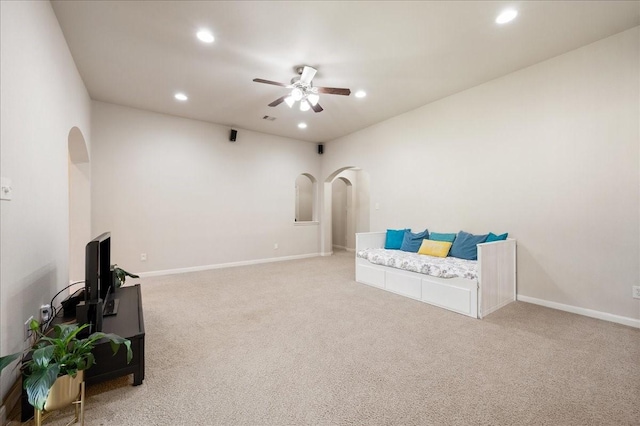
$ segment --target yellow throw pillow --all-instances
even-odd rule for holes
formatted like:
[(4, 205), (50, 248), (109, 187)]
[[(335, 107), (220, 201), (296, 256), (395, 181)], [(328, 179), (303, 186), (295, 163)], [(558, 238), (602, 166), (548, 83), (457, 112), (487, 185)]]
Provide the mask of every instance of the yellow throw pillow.
[(418, 254), (428, 255), (438, 257), (447, 257), (447, 256), (452, 245), (452, 243), (450, 242), (439, 241), (424, 239), (418, 252)]

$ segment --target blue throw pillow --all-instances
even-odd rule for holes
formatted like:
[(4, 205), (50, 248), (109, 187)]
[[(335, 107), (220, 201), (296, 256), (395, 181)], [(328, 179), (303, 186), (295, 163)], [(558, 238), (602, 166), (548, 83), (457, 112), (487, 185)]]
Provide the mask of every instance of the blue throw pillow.
[(403, 240), (400, 248), (402, 251), (411, 252), (417, 253), (424, 239), (428, 239), (429, 235), (428, 230), (418, 233), (413, 233), (409, 231), (405, 231)]
[(385, 244), (384, 249), (400, 249), (403, 241), (405, 231), (411, 231), (408, 229), (397, 230), (387, 229)]
[(487, 238), (485, 242), (489, 242), (506, 240), (508, 236), (508, 233), (503, 233), (505, 234), (498, 235), (491, 233), (489, 233)]
[(477, 260), (477, 245), (486, 241), (488, 237), (488, 234), (482, 235), (475, 235), (461, 231), (460, 231), (454, 241), (450, 251), (449, 255), (455, 257), (468, 260)]
[(449, 242), (453, 243), (456, 238), (456, 234), (454, 233), (438, 233), (432, 232), (429, 237), (430, 240)]

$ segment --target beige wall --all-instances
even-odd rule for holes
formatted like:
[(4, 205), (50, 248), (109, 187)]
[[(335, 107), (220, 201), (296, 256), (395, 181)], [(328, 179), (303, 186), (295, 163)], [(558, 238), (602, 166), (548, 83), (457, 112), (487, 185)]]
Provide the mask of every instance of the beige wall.
[[(318, 177), (321, 163), (314, 144), (239, 129), (237, 143), (228, 142), (229, 127), (97, 102), (92, 103), (92, 234), (112, 231), (112, 261), (125, 269), (138, 272), (159, 271), (318, 253), (318, 225), (298, 226), (293, 219), (295, 196), (294, 185), (298, 175), (304, 172)], [(140, 260), (141, 252), (148, 255), (146, 263)]]
[[(68, 284), (69, 218), (68, 137), (72, 127), (77, 126), (88, 143), (90, 134), (90, 100), (78, 73), (49, 2), (11, 2), (1, 1), (0, 6), (0, 84), (1, 88), (0, 165), (1, 175), (12, 179), (14, 192), (12, 201), (0, 201), (0, 351), (3, 355), (23, 349), (23, 324), (30, 315), (38, 318), (40, 304), (48, 303), (54, 294)], [(5, 369), (2, 374), (2, 396), (13, 381), (17, 370)]]
[[(69, 281), (76, 282), (85, 279), (85, 246), (91, 238), (91, 213), (90, 209), (91, 203), (91, 167), (87, 142), (79, 129), (75, 127), (70, 131), (68, 140), (69, 152), (69, 242)], [(82, 283), (77, 284), (80, 288)]]
[(638, 27), (425, 106), (329, 143), (323, 157), (323, 179), (342, 166), (360, 166), (370, 174), (371, 204), (379, 203), (380, 210), (371, 209), (371, 230), (383, 230), (389, 227), (408, 227), (439, 232), (508, 232), (518, 240), (518, 293), (525, 296), (636, 319), (640, 319), (640, 301), (631, 298), (631, 286), (640, 284), (639, 55), (639, 33)]

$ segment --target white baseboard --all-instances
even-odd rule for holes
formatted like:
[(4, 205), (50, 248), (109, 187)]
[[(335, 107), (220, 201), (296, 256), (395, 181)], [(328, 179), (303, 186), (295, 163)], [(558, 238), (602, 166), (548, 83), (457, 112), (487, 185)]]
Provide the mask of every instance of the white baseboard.
[(517, 300), (547, 307), (594, 318), (621, 324), (636, 328), (640, 328), (640, 319), (636, 319), (584, 308), (559, 303), (517, 294)]
[(327, 256), (331, 256), (333, 255), (333, 251), (329, 251), (331, 252), (322, 252), (321, 251), (320, 256), (326, 257)]
[(355, 252), (355, 249), (346, 247), (344, 246), (337, 245), (333, 245), (333, 248), (336, 249), (343, 250), (349, 252)]
[(201, 271), (208, 270), (251, 265), (284, 261), (301, 259), (315, 257), (322, 255), (321, 253), (312, 253), (308, 254), (288, 256), (260, 259), (226, 263), (221, 264), (205, 265), (192, 267), (172, 269), (166, 270), (152, 271), (137, 273), (141, 277), (147, 277), (167, 275)]

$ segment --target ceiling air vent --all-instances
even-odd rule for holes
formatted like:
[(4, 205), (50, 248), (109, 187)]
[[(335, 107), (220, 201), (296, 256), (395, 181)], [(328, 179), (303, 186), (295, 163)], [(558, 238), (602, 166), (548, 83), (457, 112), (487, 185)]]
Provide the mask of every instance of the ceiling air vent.
[(272, 116), (265, 115), (264, 117), (263, 115), (263, 120), (272, 121), (276, 120), (276, 117), (272, 117)]

